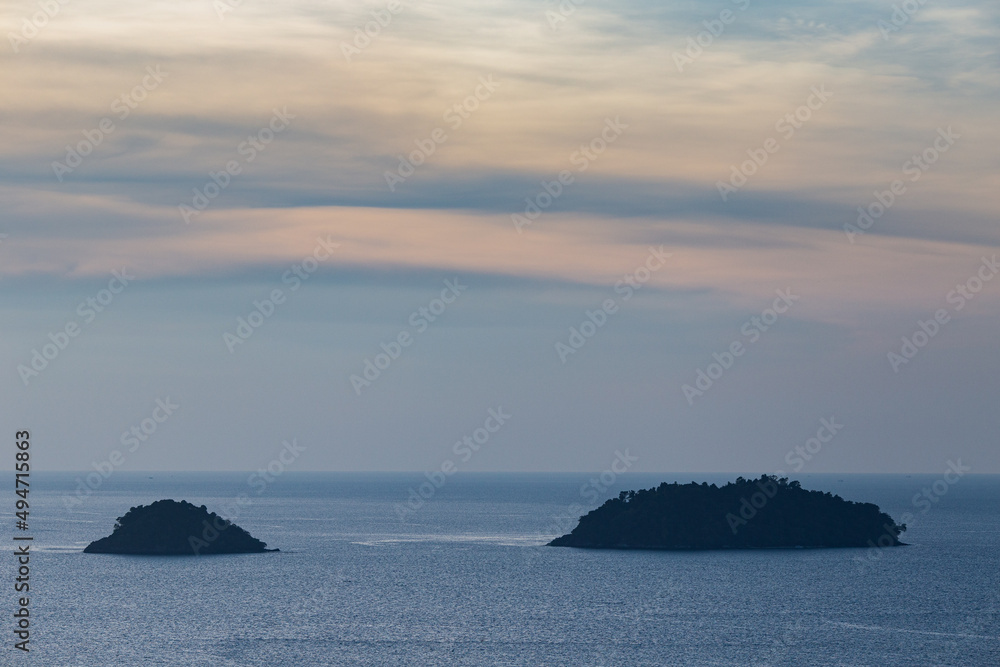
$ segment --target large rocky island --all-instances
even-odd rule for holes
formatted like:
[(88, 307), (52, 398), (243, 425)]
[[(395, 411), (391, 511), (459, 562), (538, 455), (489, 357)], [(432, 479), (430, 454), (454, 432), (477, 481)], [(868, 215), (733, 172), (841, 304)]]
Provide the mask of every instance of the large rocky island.
[(132, 507), (124, 516), (118, 517), (112, 534), (89, 544), (83, 552), (88, 553), (141, 555), (195, 555), (275, 552), (279, 549), (267, 549), (265, 543), (253, 537), (243, 529), (214, 513), (210, 513), (204, 505), (198, 507), (188, 502), (168, 499), (154, 502), (147, 506)]
[(763, 474), (760, 479), (746, 480), (741, 477), (721, 487), (704, 483), (662, 484), (654, 489), (624, 492), (582, 517), (574, 531), (550, 542), (550, 546), (626, 549), (695, 549), (900, 546), (899, 535), (906, 529), (873, 504), (848, 501), (827, 492), (803, 490), (798, 482)]

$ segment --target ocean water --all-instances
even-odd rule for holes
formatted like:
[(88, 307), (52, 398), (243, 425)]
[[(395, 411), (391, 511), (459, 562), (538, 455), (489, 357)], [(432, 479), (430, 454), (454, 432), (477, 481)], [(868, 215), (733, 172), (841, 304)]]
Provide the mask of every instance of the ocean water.
[[(266, 488), (248, 484), (247, 474), (116, 473), (72, 510), (64, 502), (77, 486), (74, 473), (32, 474), (32, 529), (35, 539), (31, 573), (32, 653), (25, 657), (12, 650), (12, 615), (5, 612), (3, 663), (59, 666), (251, 665), (1000, 665), (1000, 476), (964, 476), (934, 502), (915, 507), (912, 497), (941, 478), (933, 475), (803, 475), (803, 487), (832, 491), (852, 500), (875, 502), (897, 519), (906, 511), (915, 514), (904, 548), (680, 552), (596, 551), (545, 547), (543, 542), (573, 527), (569, 518), (595, 506), (593, 494), (580, 493), (591, 475), (461, 474), (449, 479), (422, 507), (402, 517), (398, 509), (425, 478), (418, 474), (286, 473)], [(281, 553), (165, 558), (82, 554), (84, 545), (111, 532), (114, 520), (132, 506), (163, 498), (185, 499), (219, 512), (243, 493), (250, 497), (235, 521)], [(600, 495), (602, 500), (626, 489), (651, 487), (662, 481), (726, 481), (731, 475), (626, 474)], [(3, 609), (13, 610), (15, 594), (7, 584)], [(15, 560), (8, 554), (5, 581), (12, 582)], [(2, 515), (13, 534), (12, 507)]]

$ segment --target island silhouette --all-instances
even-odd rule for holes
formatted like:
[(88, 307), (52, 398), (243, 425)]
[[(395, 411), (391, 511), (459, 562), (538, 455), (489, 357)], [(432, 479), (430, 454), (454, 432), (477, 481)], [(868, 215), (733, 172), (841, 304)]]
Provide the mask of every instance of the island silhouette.
[(204, 505), (198, 507), (188, 502), (166, 499), (154, 502), (149, 505), (133, 507), (123, 516), (117, 518), (112, 534), (92, 542), (84, 549), (84, 553), (143, 555), (204, 555), (271, 552), (279, 549), (267, 549), (265, 543), (253, 537), (241, 527), (208, 510)]
[(905, 524), (898, 524), (875, 504), (849, 501), (828, 492), (801, 489), (800, 482), (763, 474), (759, 479), (739, 479), (724, 485), (663, 483), (653, 489), (624, 492), (582, 517), (572, 532), (550, 542), (549, 546), (622, 549), (691, 549), (902, 546), (898, 536), (907, 529)]

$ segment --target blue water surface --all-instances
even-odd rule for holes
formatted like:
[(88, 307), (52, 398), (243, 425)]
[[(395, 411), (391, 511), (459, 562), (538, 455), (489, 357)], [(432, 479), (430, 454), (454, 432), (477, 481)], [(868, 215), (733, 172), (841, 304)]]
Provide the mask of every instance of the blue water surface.
[[(31, 577), (32, 651), (27, 657), (14, 653), (10, 613), (2, 663), (54, 666), (153, 665), (870, 665), (1000, 665), (1000, 477), (965, 475), (934, 502), (914, 504), (914, 496), (941, 478), (933, 475), (802, 475), (803, 487), (833, 491), (850, 500), (875, 502), (895, 518), (913, 513), (904, 548), (677, 552), (577, 550), (542, 546), (547, 540), (570, 529), (579, 514), (596, 506), (589, 475), (458, 473), (411, 512), (401, 509), (426, 478), (419, 474), (286, 472), (265, 487), (242, 473), (116, 473), (74, 504), (79, 474), (33, 473), (31, 531), (35, 538)], [(236, 522), (281, 553), (165, 558), (82, 554), (87, 543), (110, 533), (116, 516), (160, 498), (184, 499), (216, 511), (237, 507)], [(731, 475), (626, 474), (600, 493), (600, 499), (667, 481), (725, 482)], [(15, 599), (10, 585), (4, 607), (13, 610)], [(15, 565), (10, 553), (5, 568), (12, 582)], [(12, 509), (1, 514), (14, 533)]]

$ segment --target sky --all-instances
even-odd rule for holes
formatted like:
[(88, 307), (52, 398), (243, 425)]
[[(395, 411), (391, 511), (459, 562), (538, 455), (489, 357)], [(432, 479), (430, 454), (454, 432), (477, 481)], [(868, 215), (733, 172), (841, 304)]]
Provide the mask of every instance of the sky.
[(998, 124), (1000, 7), (995, 2), (750, 0), (644, 1), (319, 2), (50, 0), (0, 3), (0, 322), (0, 422), (7, 433), (30, 430), (35, 470), (256, 470), (295, 449), (288, 469), (362, 471), (603, 471), (627, 463), (631, 472), (942, 472), (955, 460), (979, 473), (1000, 473), (1000, 344)]

